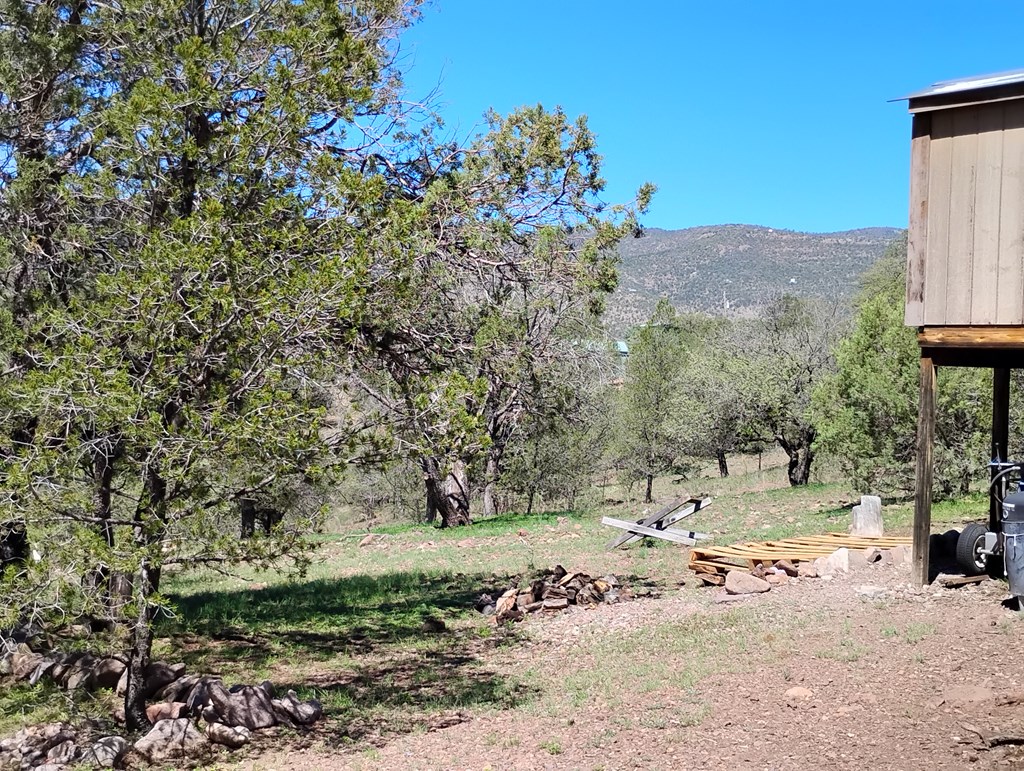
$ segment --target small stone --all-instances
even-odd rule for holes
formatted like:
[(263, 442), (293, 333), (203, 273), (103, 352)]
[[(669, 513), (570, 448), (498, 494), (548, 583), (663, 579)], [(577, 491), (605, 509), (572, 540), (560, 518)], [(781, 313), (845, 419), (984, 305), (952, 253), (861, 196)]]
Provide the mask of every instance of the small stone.
[(206, 726), (205, 733), (211, 742), (225, 746), (234, 749), (238, 749), (251, 741), (251, 732), (246, 728), (242, 726), (229, 726), (219, 723), (211, 723)]
[(771, 573), (765, 576), (765, 580), (773, 587), (782, 586), (789, 582), (789, 576), (785, 573)]
[(799, 573), (798, 569), (790, 560), (780, 560), (774, 563), (774, 567), (778, 570), (780, 570), (790, 577), (796, 577)]
[(882, 561), (882, 550), (877, 547), (869, 547), (863, 550), (863, 559), (866, 564), (873, 564)]
[(366, 535), (359, 541), (358, 546), (360, 548), (369, 546), (373, 544), (376, 539), (375, 535), (371, 533)]
[(800, 561), (797, 568), (799, 578), (818, 578), (818, 573), (813, 562), (807, 561)]
[(146, 715), (150, 722), (154, 724), (161, 720), (176, 719), (188, 716), (188, 708), (186, 704), (182, 702), (157, 702), (146, 707)]
[(910, 550), (907, 546), (899, 545), (889, 550), (892, 562), (895, 565), (900, 565), (909, 563), (910, 559)]
[(135, 743), (134, 748), (143, 758), (152, 763), (171, 759), (190, 758), (204, 751), (209, 745), (209, 741), (205, 735), (199, 732), (188, 718), (181, 718), (170, 720), (162, 720), (155, 724), (149, 732)]
[(323, 710), (322, 706), (318, 700), (314, 699), (304, 702), (299, 700), (296, 693), (290, 689), (284, 697), (273, 701), (273, 706), (281, 722), (289, 722), (300, 725), (310, 725), (322, 716)]
[(467, 538), (461, 540), (456, 543), (457, 548), (470, 548), (475, 546), (475, 541), (471, 538)]
[(517, 535), (520, 537), (525, 537), (529, 535), (529, 533), (526, 529), (522, 528), (517, 531)]
[(863, 585), (855, 588), (855, 593), (859, 596), (869, 599), (878, 599), (886, 596), (888, 592), (886, 588), (878, 586), (868, 585)]
[(752, 575), (743, 571), (733, 570), (727, 573), (725, 585), (727, 593), (737, 595), (768, 592), (772, 586), (765, 580)]
[(569, 601), (567, 597), (553, 597), (548, 599), (543, 600), (543, 606), (544, 610), (551, 610), (555, 611), (559, 610), (563, 610), (569, 606)]
[(801, 686), (794, 686), (785, 691), (784, 695), (787, 701), (792, 702), (796, 702), (809, 700), (813, 696), (813, 692), (811, 689)]

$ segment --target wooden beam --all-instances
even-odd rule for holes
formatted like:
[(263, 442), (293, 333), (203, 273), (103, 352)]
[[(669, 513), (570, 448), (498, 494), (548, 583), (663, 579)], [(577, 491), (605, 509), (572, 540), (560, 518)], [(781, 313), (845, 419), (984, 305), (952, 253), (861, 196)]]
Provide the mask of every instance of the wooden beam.
[[(993, 369), (992, 435), (991, 448), (991, 458), (1006, 461), (1008, 456), (1010, 382), (1010, 369), (1006, 368)], [(989, 521), (989, 529), (994, 532), (999, 532), (1001, 528), (1001, 514), (1000, 507), (994, 496), (990, 496)], [(991, 473), (992, 478), (999, 473), (998, 469), (992, 468)]]
[(907, 252), (905, 322), (909, 326), (921, 326), (924, 322), (925, 272), (928, 236), (928, 203), (931, 127), (931, 116), (927, 114), (913, 116), (911, 157), (910, 206)]
[(912, 550), (912, 578), (919, 587), (929, 582), (929, 540), (931, 525), (931, 509), (933, 470), (933, 450), (935, 425), (936, 377), (936, 368), (931, 358), (922, 355), (920, 362), (920, 387), (917, 435), (916, 484)]
[(689, 531), (683, 532), (669, 529), (664, 530), (648, 527), (632, 522), (606, 517), (602, 517), (602, 524), (624, 529), (633, 534), (644, 535), (689, 545), (695, 545), (698, 539), (709, 538), (706, 534)]
[[(635, 523), (646, 527), (657, 526), (664, 527), (694, 514), (711, 503), (711, 498), (696, 498), (684, 499), (680, 498), (673, 501), (642, 520), (637, 520)], [(639, 535), (627, 532), (617, 537), (608, 543), (606, 549), (611, 550), (639, 539)], [(676, 511), (684, 506), (683, 511)]]
[(975, 326), (927, 326), (919, 328), (918, 341), (921, 348), (970, 348), (993, 349), (1024, 349), (1024, 326), (1014, 325), (979, 325)]

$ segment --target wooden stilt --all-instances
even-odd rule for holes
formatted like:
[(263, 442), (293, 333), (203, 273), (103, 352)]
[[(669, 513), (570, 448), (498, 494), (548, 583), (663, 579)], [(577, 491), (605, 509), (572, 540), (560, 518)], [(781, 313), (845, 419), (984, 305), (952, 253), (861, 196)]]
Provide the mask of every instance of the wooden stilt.
[[(992, 439), (991, 450), (991, 456), (993, 460), (1007, 461), (1008, 452), (1010, 378), (1010, 369), (993, 369)], [(990, 496), (989, 529), (995, 532), (1001, 531), (1001, 514), (1000, 507), (994, 496)], [(990, 474), (994, 477), (999, 471), (994, 468)]]
[(935, 422), (936, 370), (932, 358), (923, 353), (920, 362), (920, 390), (917, 447), (916, 488), (912, 552), (912, 574), (914, 582), (920, 586), (929, 582), (929, 547), (933, 470), (933, 450)]

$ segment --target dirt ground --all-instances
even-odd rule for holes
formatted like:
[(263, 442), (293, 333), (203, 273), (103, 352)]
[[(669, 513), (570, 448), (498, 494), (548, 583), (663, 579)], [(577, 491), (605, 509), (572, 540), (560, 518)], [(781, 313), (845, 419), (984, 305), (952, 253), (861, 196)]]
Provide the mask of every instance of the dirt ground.
[[(766, 593), (726, 602), (723, 589), (686, 587), (657, 598), (527, 619), (527, 643), (494, 648), (483, 655), (486, 665), (500, 672), (525, 672), (578, 690), (570, 708), (558, 703), (500, 711), (439, 713), (431, 728), (388, 738), (369, 750), (348, 749), (314, 733), (286, 750), (269, 748), (236, 767), (250, 769), (778, 769), (845, 768), (902, 769), (1024, 768), (1024, 664), (1020, 657), (1024, 620), (1000, 603), (1007, 596), (1005, 583), (993, 581), (960, 589), (912, 590), (907, 566), (875, 565), (829, 579), (800, 579)], [(680, 670), (691, 660), (699, 662), (681, 681)]]

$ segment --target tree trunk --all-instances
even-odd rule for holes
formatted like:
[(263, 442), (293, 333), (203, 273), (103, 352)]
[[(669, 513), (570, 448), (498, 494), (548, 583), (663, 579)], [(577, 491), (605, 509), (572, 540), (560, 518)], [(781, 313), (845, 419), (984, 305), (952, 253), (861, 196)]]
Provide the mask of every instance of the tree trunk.
[(727, 460), (725, 452), (721, 450), (716, 453), (720, 475), (720, 477), (724, 478), (729, 476), (729, 472)]
[(526, 512), (526, 516), (532, 515), (533, 508), (536, 491), (535, 487), (531, 486), (530, 491), (528, 497), (528, 504)]
[(445, 508), (441, 509), (442, 519), (442, 527), (461, 526), (471, 524), (470, 514), (469, 485), (466, 464), (459, 459), (453, 465), (445, 480), (445, 497), (448, 504)]
[(127, 668), (128, 672), (127, 688), (124, 699), (126, 726), (131, 731), (141, 731), (149, 728), (151, 724), (146, 714), (145, 671), (150, 662), (152, 643), (152, 623), (154, 619), (154, 608), (147, 600), (156, 589), (147, 561), (143, 560), (136, 578), (135, 587), (135, 600), (138, 605), (137, 615), (132, 625), (132, 637)]
[(483, 492), (483, 517), (490, 517), (496, 516), (497, 510), (495, 499), (496, 486), (499, 469), (499, 460), (496, 454), (492, 452), (488, 454), (485, 472), (485, 484)]
[(252, 538), (255, 532), (256, 516), (256, 508), (255, 501), (250, 498), (241, 498), (239, 501), (240, 523), (240, 535), (241, 539), (246, 540)]
[[(131, 627), (131, 647), (129, 653), (127, 686), (124, 703), (127, 728), (138, 731), (149, 728), (150, 722), (146, 715), (145, 670), (150, 662), (152, 643), (152, 625), (156, 609), (148, 599), (159, 590), (160, 570), (159, 566), (151, 566), (148, 557), (142, 557), (134, 584), (134, 600), (136, 607), (136, 615)], [(134, 533), (136, 544), (143, 552), (150, 549), (161, 540), (166, 519), (167, 485), (155, 467), (150, 466), (146, 470), (143, 492), (136, 510)]]
[(452, 472), (442, 477), (440, 465), (435, 458), (428, 458), (423, 461), (425, 487), (428, 501), (428, 512), (431, 506), (440, 518), (440, 527), (445, 528), (470, 524), (468, 486), (465, 465), (462, 461), (457, 461), (453, 466)]
[(789, 459), (787, 473), (791, 486), (802, 486), (808, 484), (814, 455), (813, 442), (817, 434), (813, 427), (808, 427), (800, 430), (795, 439), (791, 441), (781, 435), (776, 437), (780, 445), (787, 454)]
[(644, 503), (652, 503), (653, 501), (652, 492), (654, 475), (648, 474), (646, 478), (646, 489)]

